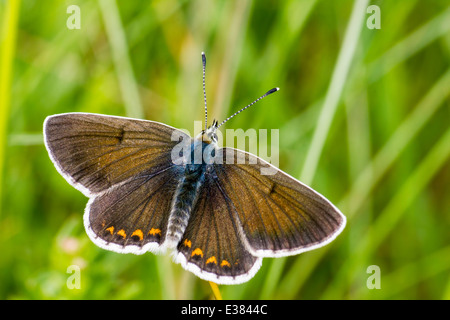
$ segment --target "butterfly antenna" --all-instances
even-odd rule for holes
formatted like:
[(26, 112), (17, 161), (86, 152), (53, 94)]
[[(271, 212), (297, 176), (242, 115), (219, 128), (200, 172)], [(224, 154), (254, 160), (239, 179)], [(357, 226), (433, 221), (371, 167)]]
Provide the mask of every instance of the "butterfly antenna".
[(207, 129), (207, 101), (206, 96), (205, 79), (206, 59), (206, 58), (205, 54), (206, 53), (202, 52), (202, 57), (203, 75), (203, 92), (204, 96), (205, 112), (205, 132)]
[(268, 91), (263, 95), (245, 107), (235, 113), (226, 119), (219, 125), (216, 127), (218, 128), (235, 116), (248, 108), (253, 105), (260, 100), (273, 93), (279, 90), (279, 88), (277, 87)]

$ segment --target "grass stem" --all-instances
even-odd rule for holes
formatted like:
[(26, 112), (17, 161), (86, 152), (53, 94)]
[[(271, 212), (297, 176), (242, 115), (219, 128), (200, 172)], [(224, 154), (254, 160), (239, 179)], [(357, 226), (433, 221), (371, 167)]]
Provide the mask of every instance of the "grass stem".
[(3, 18), (2, 32), (0, 35), (0, 214), (2, 211), (2, 202), (5, 165), (7, 139), (8, 131), (9, 115), (11, 107), (11, 86), (13, 74), (13, 68), (16, 45), (17, 34), (20, 6), (21, 0), (16, 0), (7, 2)]
[(211, 287), (213, 293), (216, 300), (222, 300), (222, 298), (221, 293), (217, 284), (213, 282), (209, 281), (209, 283)]

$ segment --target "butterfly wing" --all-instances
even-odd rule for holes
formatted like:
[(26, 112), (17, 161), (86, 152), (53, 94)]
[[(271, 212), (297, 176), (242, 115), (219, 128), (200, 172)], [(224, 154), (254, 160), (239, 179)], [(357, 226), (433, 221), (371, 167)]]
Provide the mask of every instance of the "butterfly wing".
[(177, 247), (176, 261), (182, 264), (184, 268), (192, 272), (202, 279), (221, 284), (236, 284), (248, 281), (257, 272), (261, 265), (262, 259), (251, 255), (247, 250), (242, 240), (241, 231), (233, 205), (219, 184), (217, 176), (213, 172), (207, 172), (204, 184), (199, 191), (199, 195), (190, 217), (189, 222), (182, 238)]
[(142, 253), (146, 251), (158, 251), (163, 243), (172, 200), (178, 180), (182, 174), (182, 168), (172, 162), (171, 152), (178, 141), (172, 141), (174, 131), (182, 139), (190, 139), (189, 136), (178, 130), (157, 122), (148, 121), (83, 113), (70, 113), (48, 117), (44, 125), (45, 143), (50, 156), (58, 170), (68, 182), (91, 198), (85, 210), (84, 221), (87, 232), (94, 243), (103, 248), (119, 252)]
[(233, 205), (243, 232), (248, 250), (255, 256), (264, 257), (276, 257), (293, 255), (325, 245), (335, 238), (344, 228), (346, 220), (344, 215), (324, 197), (312, 189), (261, 159), (251, 154), (231, 148), (222, 148), (224, 164), (215, 164), (216, 172), (220, 185)]
[(181, 131), (161, 123), (150, 121), (85, 113), (68, 113), (48, 117), (44, 123), (44, 136), (45, 144), (49, 154), (57, 169), (66, 179), (70, 183), (89, 197), (102, 192), (137, 175), (144, 174), (151, 174), (165, 169), (174, 164), (171, 160), (171, 152), (178, 141), (171, 140), (174, 133), (182, 139), (190, 139), (190, 137)]
[(122, 253), (133, 253), (140, 254), (148, 251), (155, 252), (161, 251), (161, 245), (165, 239), (172, 200), (175, 191), (175, 187), (182, 172), (176, 167), (172, 167), (152, 175), (141, 175), (131, 179), (93, 198), (89, 201), (85, 211), (84, 221), (87, 232), (94, 243), (103, 248)]

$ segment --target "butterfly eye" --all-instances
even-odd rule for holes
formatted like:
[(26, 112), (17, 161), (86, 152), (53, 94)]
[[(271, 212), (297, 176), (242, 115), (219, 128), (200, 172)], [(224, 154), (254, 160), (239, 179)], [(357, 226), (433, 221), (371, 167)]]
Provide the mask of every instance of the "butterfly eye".
[(217, 136), (214, 132), (211, 136), (211, 139), (215, 142), (217, 142), (218, 137)]

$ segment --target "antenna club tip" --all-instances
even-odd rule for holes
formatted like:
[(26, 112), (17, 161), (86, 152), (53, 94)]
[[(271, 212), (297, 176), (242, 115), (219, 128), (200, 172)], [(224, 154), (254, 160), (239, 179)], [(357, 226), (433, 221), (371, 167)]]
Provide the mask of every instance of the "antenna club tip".
[(204, 67), (206, 64), (206, 56), (204, 52), (202, 52), (202, 61)]
[(203, 50), (201, 53), (202, 56), (205, 56), (205, 52)]
[(280, 90), (279, 87), (275, 87), (277, 88), (274, 88), (270, 90), (265, 94), (268, 95)]

